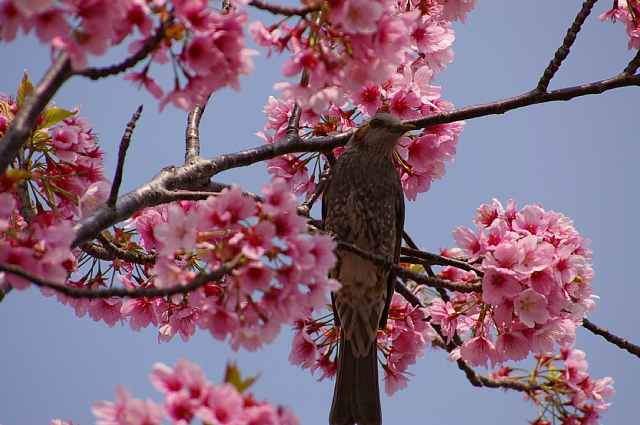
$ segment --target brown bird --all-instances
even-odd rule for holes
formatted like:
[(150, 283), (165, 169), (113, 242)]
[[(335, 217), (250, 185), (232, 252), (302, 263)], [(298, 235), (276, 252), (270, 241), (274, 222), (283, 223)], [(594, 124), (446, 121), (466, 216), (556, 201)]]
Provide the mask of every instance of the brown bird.
[[(405, 125), (389, 113), (378, 113), (352, 136), (346, 148), (331, 170), (331, 176), (323, 197), (322, 212), (325, 229), (339, 240), (351, 243), (362, 249), (398, 263), (404, 220), (404, 196), (400, 180), (393, 164), (393, 152), (400, 137), (415, 126)], [(379, 394), (376, 335), (378, 330), (386, 325), (388, 310), (395, 285), (395, 277), (387, 269), (346, 250), (337, 249), (338, 261), (330, 276), (341, 282), (342, 286), (332, 297), (335, 322), (340, 328), (340, 337), (335, 388), (329, 421), (330, 425), (380, 425), (382, 420)]]

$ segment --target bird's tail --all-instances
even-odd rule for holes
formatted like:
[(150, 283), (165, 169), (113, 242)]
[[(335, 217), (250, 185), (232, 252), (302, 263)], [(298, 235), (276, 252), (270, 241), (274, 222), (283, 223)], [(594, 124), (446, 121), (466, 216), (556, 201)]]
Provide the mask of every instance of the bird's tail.
[(377, 349), (375, 341), (371, 344), (369, 352), (365, 357), (354, 357), (350, 341), (346, 340), (341, 332), (338, 357), (338, 365), (333, 400), (331, 408), (329, 421), (331, 425), (382, 425), (378, 378)]

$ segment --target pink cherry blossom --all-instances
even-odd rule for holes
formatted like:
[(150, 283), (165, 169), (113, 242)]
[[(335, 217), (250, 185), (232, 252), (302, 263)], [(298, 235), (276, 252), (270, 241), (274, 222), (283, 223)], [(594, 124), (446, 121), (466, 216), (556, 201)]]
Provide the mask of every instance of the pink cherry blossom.
[(79, 203), (80, 215), (82, 217), (87, 217), (91, 214), (103, 204), (106, 202), (111, 190), (111, 184), (106, 181), (100, 181), (90, 185), (80, 199)]
[(313, 366), (318, 356), (316, 345), (308, 334), (303, 331), (298, 331), (294, 337), (291, 350), (289, 357), (290, 362), (295, 365), (299, 365), (303, 368), (309, 368)]
[(381, 96), (381, 92), (378, 85), (369, 82), (362, 87), (358, 94), (357, 102), (361, 107), (363, 112), (372, 117), (378, 110), (382, 104)]
[(459, 20), (464, 22), (466, 16), (475, 6), (476, 0), (436, 0), (442, 4), (444, 8), (443, 12), (445, 19), (452, 20)]
[(61, 37), (68, 33), (70, 29), (70, 27), (66, 19), (64, 12), (60, 9), (48, 9), (50, 10), (43, 11), (34, 16), (33, 20), (37, 36), (41, 42), (45, 43), (49, 42), (56, 37)]
[(503, 301), (512, 299), (521, 292), (522, 288), (517, 279), (510, 275), (497, 270), (489, 269), (485, 274), (482, 281), (482, 287), (483, 291), (482, 295), (483, 301), (489, 304), (498, 305), (502, 303)]
[(138, 84), (139, 86), (143, 86), (151, 93), (154, 98), (159, 99), (163, 97), (164, 93), (161, 87), (157, 84), (155, 80), (149, 76), (146, 72), (132, 72), (125, 75), (125, 80), (128, 80)]
[(399, 390), (406, 388), (408, 385), (408, 378), (403, 374), (395, 370), (390, 367), (386, 367), (384, 370), (385, 392), (388, 395), (392, 395)]
[(497, 357), (503, 360), (511, 359), (512, 360), (522, 360), (526, 358), (529, 352), (529, 343), (526, 337), (520, 332), (512, 332), (510, 333), (505, 333), (498, 335), (495, 346), (497, 355)]
[(454, 230), (453, 235), (454, 239), (458, 245), (463, 251), (470, 261), (476, 260), (479, 256), (483, 254), (484, 249), (483, 244), (483, 240), (479, 238), (483, 235), (474, 234), (470, 229), (462, 227), (458, 227)]
[(458, 323), (457, 321), (458, 315), (454, 308), (450, 302), (445, 302), (439, 298), (435, 298), (429, 308), (432, 323), (440, 325), (441, 328), (444, 334), (447, 338), (447, 343), (449, 343), (456, 332)]
[(494, 198), (491, 202), (491, 204), (482, 204), (476, 211), (476, 216), (474, 222), (479, 226), (487, 227), (491, 226), (495, 219), (496, 219), (504, 214), (504, 210), (502, 204), (498, 200)]
[(160, 425), (162, 422), (162, 409), (149, 399), (145, 401), (132, 398), (130, 394), (123, 387), (118, 387), (116, 391), (116, 402), (101, 401), (94, 404), (92, 410), (97, 419), (96, 424), (99, 425)]
[(91, 301), (88, 310), (88, 312), (91, 318), (96, 321), (104, 321), (109, 327), (113, 327), (117, 322), (121, 320), (121, 312), (122, 300), (117, 298), (105, 298), (103, 299), (98, 299)]
[(466, 341), (461, 348), (460, 352), (461, 358), (468, 362), (474, 366), (482, 366), (486, 367), (487, 363), (492, 364), (496, 362), (496, 351), (492, 342), (484, 336), (478, 336)]
[(517, 296), (514, 299), (514, 311), (522, 323), (531, 328), (535, 326), (536, 323), (541, 324), (545, 324), (549, 318), (549, 313), (547, 309), (547, 301), (545, 296), (530, 288), (523, 291)]
[(239, 283), (239, 286), (249, 292), (256, 290), (263, 290), (267, 288), (271, 282), (272, 274), (271, 270), (260, 262), (253, 262), (234, 273), (234, 275), (237, 279)]
[(357, 33), (370, 34), (377, 30), (377, 23), (384, 11), (383, 6), (376, 0), (371, 1), (365, 0), (345, 0), (336, 4), (340, 6), (331, 8), (330, 19), (336, 24), (340, 24), (345, 31), (349, 33)]
[(54, 0), (22, 0), (15, 2), (15, 6), (20, 12), (26, 16), (29, 16), (38, 13), (42, 13), (50, 7)]
[(155, 308), (154, 302), (148, 300), (143, 298), (135, 299), (126, 300), (122, 303), (121, 310), (121, 314), (125, 317), (130, 317), (129, 323), (132, 329), (136, 331), (146, 327), (150, 324), (157, 325), (159, 320), (157, 316), (157, 312)]
[(210, 386), (207, 391), (206, 397), (203, 402), (202, 406), (196, 410), (196, 416), (205, 423), (218, 425), (242, 423), (243, 407), (243, 401), (241, 396), (235, 388), (229, 384), (224, 384), (220, 386)]

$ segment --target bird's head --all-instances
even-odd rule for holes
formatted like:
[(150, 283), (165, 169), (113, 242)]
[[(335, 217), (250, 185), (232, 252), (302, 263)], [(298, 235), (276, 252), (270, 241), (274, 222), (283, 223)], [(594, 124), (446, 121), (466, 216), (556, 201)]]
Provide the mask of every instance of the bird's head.
[(357, 130), (353, 139), (353, 146), (359, 149), (363, 149), (390, 155), (394, 150), (397, 143), (401, 136), (408, 131), (416, 129), (414, 125), (408, 124), (404, 124), (397, 118), (389, 113), (379, 112), (374, 115), (368, 123)]

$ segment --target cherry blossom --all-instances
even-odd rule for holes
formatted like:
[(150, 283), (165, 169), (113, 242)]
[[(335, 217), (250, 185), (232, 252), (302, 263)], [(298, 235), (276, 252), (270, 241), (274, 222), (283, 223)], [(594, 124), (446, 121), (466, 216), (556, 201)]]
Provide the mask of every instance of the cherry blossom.
[[(161, 363), (154, 364), (150, 378), (155, 388), (163, 394), (164, 398), (161, 405), (151, 400), (142, 400), (134, 398), (124, 387), (119, 386), (116, 390), (116, 401), (98, 401), (93, 404), (92, 411), (96, 418), (96, 425), (159, 425), (168, 422), (174, 425), (188, 425), (195, 419), (210, 424), (250, 424), (258, 423), (266, 425), (299, 425), (299, 421), (292, 411), (282, 406), (275, 406), (265, 402), (256, 400), (247, 390), (256, 378), (243, 379), (237, 367), (233, 364), (227, 365), (224, 383), (214, 384), (208, 380), (198, 366), (185, 360), (179, 360), (174, 368)], [(72, 425), (71, 421), (53, 419), (51, 425)]]

